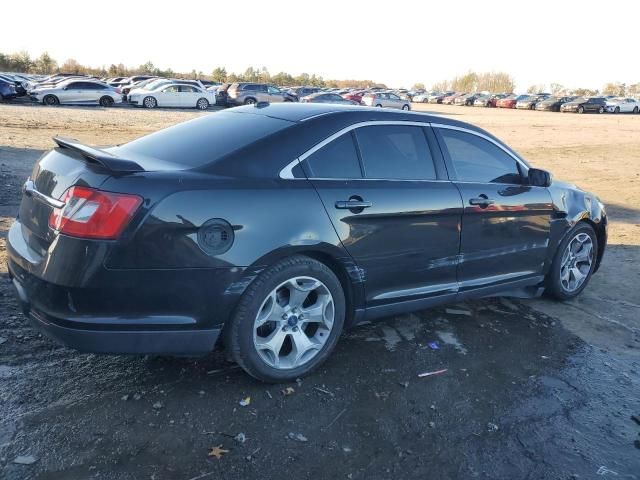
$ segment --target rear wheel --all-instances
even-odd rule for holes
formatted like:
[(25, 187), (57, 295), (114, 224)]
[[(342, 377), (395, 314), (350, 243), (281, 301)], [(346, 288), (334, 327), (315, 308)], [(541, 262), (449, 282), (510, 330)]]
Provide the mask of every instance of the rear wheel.
[(579, 114), (583, 114), (584, 112), (585, 111), (583, 106), (579, 106), (577, 111), (578, 111)]
[(598, 112), (599, 114), (603, 114), (605, 110), (604, 107), (600, 106), (602, 107), (599, 107)]
[(633, 113), (636, 114), (637, 114), (639, 110), (638, 106), (636, 106), (635, 108), (634, 106)]
[(406, 104), (402, 106), (402, 110), (408, 111), (410, 110), (410, 106), (407, 104)]
[(102, 107), (109, 107), (113, 106), (114, 102), (113, 98), (112, 98), (108, 96), (102, 96), (104, 97), (100, 98), (99, 103)]
[(598, 248), (596, 233), (588, 223), (580, 222), (570, 231), (559, 245), (549, 272), (546, 279), (546, 291), (555, 298), (561, 300), (566, 300), (576, 297), (587, 285), (595, 268)]
[(44, 105), (52, 106), (59, 105), (59, 99), (54, 95), (46, 95), (43, 100)]
[(209, 104), (208, 100), (204, 98), (200, 98), (197, 102), (196, 107), (197, 109), (202, 110), (206, 110), (209, 108)]
[(145, 97), (143, 101), (143, 104), (145, 108), (156, 108), (157, 106), (157, 101), (154, 97), (148, 96), (149, 97)]
[(345, 297), (339, 280), (327, 266), (313, 259), (303, 256), (295, 256), (281, 261), (262, 272), (243, 294), (233, 318), (225, 328), (225, 344), (234, 360), (253, 377), (266, 382), (281, 382), (290, 381), (308, 374), (326, 360), (336, 345), (344, 324), (345, 310)]
[(382, 108), (382, 105), (381, 104), (377, 104), (376, 107), (381, 108)]
[(252, 97), (245, 99), (244, 104), (247, 105), (251, 105), (257, 103), (255, 98), (250, 98)]

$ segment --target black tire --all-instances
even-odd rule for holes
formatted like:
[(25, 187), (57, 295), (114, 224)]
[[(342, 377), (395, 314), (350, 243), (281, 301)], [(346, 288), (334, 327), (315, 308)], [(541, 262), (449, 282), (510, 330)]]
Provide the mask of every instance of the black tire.
[(618, 106), (616, 106), (614, 110), (615, 115), (616, 114), (620, 113), (620, 107)]
[(251, 97), (245, 99), (244, 104), (247, 105), (252, 105), (257, 103), (256, 99)]
[[(224, 339), (225, 347), (230, 355), (248, 374), (261, 381), (273, 383), (288, 382), (309, 374), (327, 359), (335, 347), (343, 328), (346, 308), (344, 293), (340, 282), (332, 270), (322, 263), (306, 256), (294, 256), (282, 260), (262, 272), (249, 286), (241, 297), (233, 317), (225, 327)], [(309, 276), (321, 281), (328, 289), (333, 297), (335, 312), (333, 327), (322, 349), (311, 359), (299, 367), (285, 370), (272, 367), (263, 361), (254, 345), (254, 322), (265, 299), (271, 291), (283, 282), (297, 276)]]
[(633, 113), (636, 114), (637, 114), (639, 110), (638, 106), (636, 106), (635, 108), (634, 106)]
[(382, 108), (382, 105), (381, 104), (377, 104), (376, 107), (378, 108)]
[(582, 105), (580, 106), (579, 106), (577, 111), (579, 114), (583, 114), (585, 111), (584, 107)]
[(149, 108), (152, 109), (157, 107), (157, 101), (154, 97), (150, 96), (144, 98), (142, 104), (145, 108)]
[[(580, 294), (588, 284), (595, 268), (598, 249), (597, 237), (593, 228), (588, 223), (580, 222), (568, 232), (560, 243), (556, 251), (550, 270), (547, 275), (545, 281), (545, 293), (558, 300), (565, 301), (573, 298)], [(589, 271), (587, 277), (582, 284), (575, 291), (569, 291), (564, 288), (560, 280), (560, 273), (562, 258), (569, 242), (582, 233), (586, 233), (591, 239), (593, 246), (593, 260)]]
[(200, 110), (207, 110), (209, 107), (209, 103), (207, 99), (205, 98), (199, 98), (196, 104), (196, 108)]
[(603, 114), (605, 110), (604, 107), (600, 106), (602, 107), (599, 107), (598, 112), (599, 114)]
[(410, 109), (410, 105), (409, 104), (405, 104), (404, 106), (403, 104), (402, 110), (407, 111), (411, 110)]
[(59, 98), (54, 95), (48, 94), (50, 95), (46, 95), (43, 99), (43, 104), (50, 106), (54, 106), (59, 105)]
[(105, 107), (109, 107), (113, 106), (114, 102), (113, 98), (112, 98), (109, 96), (103, 96), (99, 101), (100, 106)]

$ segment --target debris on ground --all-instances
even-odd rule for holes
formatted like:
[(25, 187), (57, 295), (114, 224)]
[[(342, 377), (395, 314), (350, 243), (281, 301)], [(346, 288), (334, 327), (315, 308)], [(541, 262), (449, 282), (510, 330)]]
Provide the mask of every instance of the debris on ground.
[(239, 403), (240, 406), (245, 407), (251, 404), (251, 398), (252, 397), (248, 396), (247, 397), (240, 400)]
[(141, 394), (137, 393), (136, 392), (133, 396), (133, 400), (138, 401), (142, 398)]
[(13, 463), (17, 464), (26, 465), (31, 465), (37, 461), (37, 460), (34, 456), (30, 455), (21, 455), (16, 457), (13, 461)]
[(439, 370), (428, 372), (418, 374), (418, 377), (421, 378), (437, 375), (442, 374), (448, 371), (448, 369), (443, 369)]
[(596, 473), (597, 475), (601, 475), (602, 476), (610, 474), (616, 476), (618, 476), (618, 473), (614, 471), (609, 469), (605, 466), (600, 466)]
[(445, 311), (448, 314), (458, 315), (462, 315), (471, 316), (472, 314), (469, 310), (461, 309), (450, 308), (446, 308)]
[(126, 394), (122, 396), (121, 399), (123, 401), (127, 401), (129, 398), (129, 394)]
[(314, 386), (313, 389), (319, 392), (323, 393), (332, 397), (335, 397), (335, 394), (327, 390), (320, 387)]
[(233, 437), (236, 442), (240, 444), (244, 444), (246, 441), (246, 437), (244, 433), (240, 432), (235, 436)]
[(351, 453), (352, 451), (351, 447), (345, 446), (342, 448), (343, 452), (347, 453)]
[(639, 425), (640, 425), (640, 415), (632, 415), (631, 418), (633, 421)]
[(438, 350), (439, 348), (439, 346), (437, 342), (431, 342), (427, 345), (433, 350)]
[(266, 392), (267, 396), (271, 399), (273, 399), (273, 397), (269, 390), (266, 390)]
[(292, 387), (287, 387), (281, 391), (282, 395), (287, 396), (292, 395), (294, 392), (295, 394), (295, 389)]
[(400, 386), (405, 387), (403, 388), (408, 388), (409, 384), (409, 382), (407, 381), (403, 382), (398, 382)]
[(431, 428), (435, 428), (435, 422), (431, 421), (428, 424), (429, 427)]
[(7, 340), (6, 338), (2, 337), (0, 337), (0, 345), (4, 344)]
[(490, 422), (488, 422), (487, 425), (487, 431), (490, 432), (494, 432), (499, 430), (499, 428), (497, 424)]
[(211, 447), (209, 452), (208, 455), (210, 457), (214, 457), (218, 459), (220, 459), (224, 454), (229, 453), (229, 450), (223, 449), (223, 445), (221, 444), (215, 447)]
[(305, 436), (300, 433), (295, 433), (291, 432), (288, 434), (288, 438), (295, 441), (302, 442), (307, 442), (308, 440)]
[(155, 402), (152, 406), (152, 408), (157, 409), (155, 410), (161, 409), (163, 408), (163, 404), (160, 402)]

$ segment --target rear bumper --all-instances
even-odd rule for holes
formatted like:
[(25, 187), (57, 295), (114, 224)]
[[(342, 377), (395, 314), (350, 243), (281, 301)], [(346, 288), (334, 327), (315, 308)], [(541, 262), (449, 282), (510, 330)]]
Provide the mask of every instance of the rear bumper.
[(255, 272), (247, 272), (245, 268), (147, 269), (122, 270), (105, 268), (102, 263), (108, 246), (101, 242), (75, 239), (61, 235), (57, 238), (55, 252), (48, 251), (42, 256), (28, 245), (23, 235), (21, 225), (18, 219), (10, 229), (7, 236), (8, 270), (23, 310), (35, 326), (51, 337), (66, 345), (85, 352), (109, 353), (199, 355), (206, 354), (213, 349), (224, 324), (231, 316), (236, 304)]
[(35, 327), (49, 337), (62, 344), (82, 352), (92, 353), (137, 354), (204, 355), (212, 351), (221, 332), (221, 328), (197, 329), (184, 329), (184, 319), (179, 317), (157, 316), (131, 318), (115, 317), (97, 317), (57, 318), (34, 305), (27, 288), (14, 274), (10, 268), (9, 272), (16, 294), (23, 311)]

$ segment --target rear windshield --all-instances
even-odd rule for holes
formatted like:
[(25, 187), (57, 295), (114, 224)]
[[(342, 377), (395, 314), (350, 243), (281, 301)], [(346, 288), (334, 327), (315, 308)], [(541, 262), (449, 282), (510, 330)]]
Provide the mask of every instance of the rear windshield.
[(137, 162), (147, 170), (157, 170), (161, 164), (163, 168), (189, 169), (202, 166), (213, 162), (238, 149), (293, 125), (292, 122), (267, 116), (248, 113), (228, 112), (214, 113), (161, 130), (110, 150), (115, 155)]

